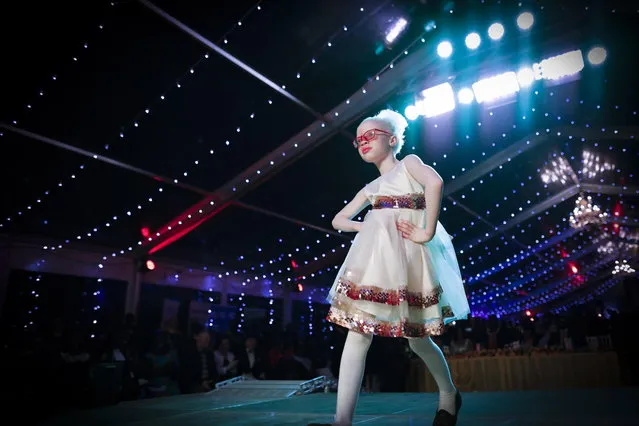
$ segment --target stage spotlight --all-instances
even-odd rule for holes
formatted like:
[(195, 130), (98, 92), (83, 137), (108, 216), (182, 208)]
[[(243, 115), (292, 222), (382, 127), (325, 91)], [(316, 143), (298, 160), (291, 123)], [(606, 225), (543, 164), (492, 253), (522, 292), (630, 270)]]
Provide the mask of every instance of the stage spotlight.
[(481, 38), (479, 34), (475, 32), (468, 34), (465, 39), (465, 45), (470, 49), (474, 49), (478, 48), (481, 42)]
[(418, 118), (419, 114), (419, 112), (418, 108), (414, 105), (410, 105), (405, 108), (404, 114), (407, 119), (412, 121)]
[(576, 274), (579, 272), (579, 269), (576, 263), (572, 262), (568, 262), (569, 273)]
[(415, 103), (416, 106), (420, 114), (428, 118), (444, 114), (455, 109), (455, 96), (452, 87), (449, 83), (445, 83), (426, 89), (421, 93), (423, 98)]
[(458, 99), (461, 104), (468, 104), (472, 103), (474, 99), (474, 95), (473, 91), (469, 88), (462, 88), (458, 93)]
[(472, 85), (473, 90), (477, 103), (490, 102), (499, 99), (504, 98), (517, 93), (520, 89), (516, 74), (513, 72), (508, 72), (499, 75), (484, 79), (478, 81)]
[(517, 75), (517, 79), (519, 83), (520, 87), (529, 87), (535, 80), (535, 74), (532, 68), (528, 67), (524, 67), (518, 71)]
[(502, 38), (504, 34), (505, 31), (503, 25), (499, 23), (494, 23), (489, 27), (488, 32), (489, 37), (493, 40), (498, 40)]
[(156, 266), (155, 262), (149, 259), (143, 259), (139, 264), (139, 271), (143, 273), (149, 272), (155, 270)]
[(517, 18), (517, 24), (519, 28), (523, 30), (527, 30), (531, 28), (534, 23), (534, 18), (531, 12), (522, 12)]
[(150, 229), (147, 227), (142, 227), (141, 230), (141, 234), (144, 238), (148, 238), (150, 235)]
[(437, 52), (439, 56), (443, 58), (446, 58), (450, 57), (453, 52), (453, 48), (451, 43), (448, 41), (441, 41), (437, 47)]
[(601, 47), (594, 47), (588, 52), (587, 57), (589, 62), (593, 65), (599, 65), (603, 63), (606, 59), (607, 55), (607, 52), (605, 48)]
[(584, 67), (584, 61), (582, 53), (579, 49), (569, 52), (542, 60), (539, 64), (542, 78), (546, 80), (557, 80), (567, 76), (571, 76), (580, 72)]
[(406, 29), (409, 23), (407, 19), (401, 17), (394, 22), (392, 26), (388, 29), (385, 35), (385, 43), (389, 48), (393, 44)]

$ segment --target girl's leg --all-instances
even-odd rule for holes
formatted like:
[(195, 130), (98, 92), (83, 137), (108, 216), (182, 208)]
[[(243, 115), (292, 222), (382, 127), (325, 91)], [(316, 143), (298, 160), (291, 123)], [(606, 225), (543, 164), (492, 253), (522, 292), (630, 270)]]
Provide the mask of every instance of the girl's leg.
[(409, 338), (409, 346), (424, 362), (437, 384), (439, 389), (439, 405), (438, 410), (444, 410), (456, 416), (456, 398), (457, 390), (453, 383), (448, 365), (442, 352), (438, 346), (434, 343), (430, 337), (424, 338)]
[(347, 336), (340, 363), (337, 396), (336, 421), (335, 425), (344, 426), (351, 426), (356, 405), (361, 387), (365, 368), (365, 363), (368, 350), (372, 341), (373, 336), (358, 333), (353, 331), (349, 331)]

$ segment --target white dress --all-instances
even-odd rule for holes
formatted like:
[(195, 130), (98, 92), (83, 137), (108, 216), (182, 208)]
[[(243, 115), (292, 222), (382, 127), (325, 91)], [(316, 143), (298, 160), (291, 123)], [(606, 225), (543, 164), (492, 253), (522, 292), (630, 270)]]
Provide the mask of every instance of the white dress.
[(336, 324), (361, 333), (392, 337), (420, 337), (443, 334), (445, 324), (456, 319), (465, 319), (470, 312), (451, 238), (438, 221), (434, 238), (426, 244), (417, 244), (402, 237), (395, 225), (401, 218), (421, 227), (425, 227), (427, 205), (423, 186), (410, 175), (403, 161), (399, 161), (394, 168), (367, 185), (364, 191), (372, 207), (364, 219), (360, 232), (356, 236), (327, 298), (331, 304), (327, 319)]

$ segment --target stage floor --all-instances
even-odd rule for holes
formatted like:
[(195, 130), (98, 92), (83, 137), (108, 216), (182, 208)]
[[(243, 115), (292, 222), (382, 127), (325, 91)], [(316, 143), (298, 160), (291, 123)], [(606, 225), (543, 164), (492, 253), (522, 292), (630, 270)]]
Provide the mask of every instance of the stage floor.
[[(310, 422), (330, 422), (334, 411), (336, 394), (315, 394), (275, 400), (234, 401), (230, 399), (222, 400), (213, 393), (163, 398), (123, 403), (110, 407), (73, 413), (45, 423), (49, 425), (84, 425), (101, 426), (106, 425), (165, 426), (280, 425), (303, 426)], [(465, 393), (463, 406), (458, 425), (479, 426), (544, 426), (548, 425), (575, 426), (612, 426), (639, 425), (639, 388), (617, 389)], [(407, 426), (431, 425), (437, 402), (436, 394), (394, 393), (361, 394), (354, 425)]]

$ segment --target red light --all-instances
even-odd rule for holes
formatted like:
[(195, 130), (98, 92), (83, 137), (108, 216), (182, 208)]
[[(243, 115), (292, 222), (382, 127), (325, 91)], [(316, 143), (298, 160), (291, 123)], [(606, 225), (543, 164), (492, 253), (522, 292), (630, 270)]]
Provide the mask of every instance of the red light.
[(532, 313), (530, 310), (526, 310), (525, 312), (526, 316), (530, 316), (529, 317), (533, 314)]
[(577, 274), (579, 272), (579, 268), (577, 264), (573, 262), (569, 262), (567, 266), (568, 266), (569, 273), (573, 274)]
[(150, 271), (154, 270), (156, 266), (154, 262), (151, 260), (147, 260), (145, 263), (146, 268)]
[(141, 228), (141, 233), (143, 237), (148, 238), (150, 235), (150, 229), (148, 227), (145, 227)]
[(579, 274), (577, 274), (573, 276), (571, 280), (571, 284), (575, 286), (580, 286), (585, 283), (586, 279), (583, 275)]
[(295, 269), (299, 268), (298, 267), (298, 265), (296, 261), (295, 260), (291, 260), (291, 266)]
[(297, 286), (298, 291), (301, 292), (305, 289), (304, 288), (302, 284), (300, 283), (298, 283)]

